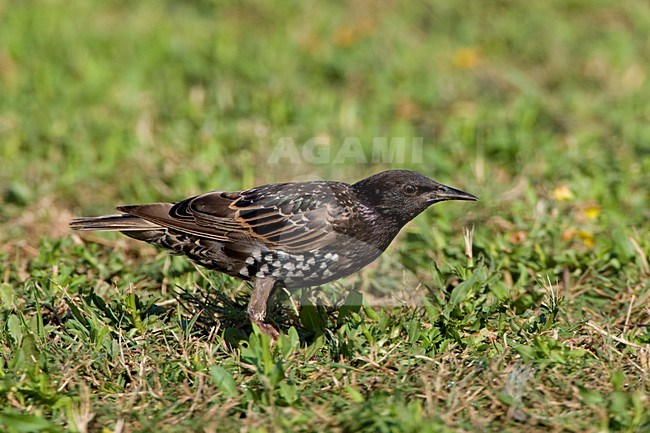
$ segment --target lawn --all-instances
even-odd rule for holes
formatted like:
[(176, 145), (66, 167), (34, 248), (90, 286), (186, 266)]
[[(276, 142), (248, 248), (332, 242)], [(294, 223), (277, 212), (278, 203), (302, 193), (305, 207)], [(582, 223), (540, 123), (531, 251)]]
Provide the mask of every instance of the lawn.
[[(159, 1), (10, 0), (0, 3), (0, 400), (0, 429), (9, 432), (361, 431), (374, 432), (519, 431), (532, 432), (650, 432), (650, 120), (650, 9), (645, 1), (578, 0), (373, 2)], [(272, 182), (312, 179), (355, 180), (388, 168), (408, 168), (478, 196), (481, 201), (438, 203), (411, 222), (379, 260), (357, 274), (319, 289), (277, 294), (271, 319), (283, 332), (276, 344), (247, 323), (245, 309), (250, 286), (114, 233), (72, 233), (67, 226), (71, 217), (111, 213), (116, 205), (177, 200), (212, 189), (237, 190)]]

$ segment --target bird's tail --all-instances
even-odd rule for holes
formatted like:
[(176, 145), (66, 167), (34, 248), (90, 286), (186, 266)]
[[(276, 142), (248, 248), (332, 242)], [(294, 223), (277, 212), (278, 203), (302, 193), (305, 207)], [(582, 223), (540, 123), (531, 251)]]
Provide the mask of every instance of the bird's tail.
[(136, 216), (128, 214), (118, 214), (96, 217), (88, 217), (76, 218), (71, 221), (69, 225), (73, 230), (88, 231), (104, 230), (113, 231), (140, 231), (156, 229), (162, 228), (158, 225)]

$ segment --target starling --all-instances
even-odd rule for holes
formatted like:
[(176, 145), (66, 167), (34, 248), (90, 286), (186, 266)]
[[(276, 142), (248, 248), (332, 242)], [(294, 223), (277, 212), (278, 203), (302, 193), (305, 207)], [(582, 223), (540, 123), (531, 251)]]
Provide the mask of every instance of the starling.
[(123, 206), (116, 208), (123, 214), (74, 219), (69, 225), (76, 230), (112, 230), (185, 256), (204, 267), (252, 282), (254, 286), (247, 310), (250, 321), (258, 325), (262, 331), (276, 338), (279, 333), (265, 320), (268, 299), (277, 283), (291, 289), (320, 285), (352, 274), (375, 260), (389, 245), (403, 226), (431, 205), (446, 200), (478, 200), (474, 195), (443, 185), (412, 171), (390, 170), (373, 175), (354, 184), (332, 181), (317, 181), (271, 184), (237, 192), (214, 191), (188, 198), (179, 202)]

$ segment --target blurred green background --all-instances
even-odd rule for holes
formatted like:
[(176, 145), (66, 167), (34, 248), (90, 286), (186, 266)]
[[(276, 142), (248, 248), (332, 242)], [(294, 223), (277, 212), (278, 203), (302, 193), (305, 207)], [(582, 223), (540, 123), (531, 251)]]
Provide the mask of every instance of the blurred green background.
[(487, 207), (503, 204), (502, 193), (524, 182), (523, 190), (542, 195), (560, 184), (568, 184), (580, 200), (598, 200), (639, 224), (647, 199), (650, 132), (648, 106), (649, 10), (644, 2), (571, 1), (527, 2), (361, 2), (341, 3), (288, 2), (281, 6), (265, 2), (5, 2), (1, 9), (0, 100), (1, 183), (7, 205), (30, 206), (47, 196), (61, 209), (107, 210), (115, 203), (176, 198), (207, 189), (235, 189), (307, 175), (351, 181), (386, 167), (348, 164), (267, 164), (269, 152), (281, 137), (291, 137), (298, 145), (315, 136), (326, 135), (336, 147), (347, 137), (357, 137), (368, 148), (373, 137), (422, 137), (425, 149), (422, 161), (411, 161), (410, 168), (480, 193)]
[[(650, 219), (650, 8), (646, 1), (569, 0), (497, 1), (166, 1), (20, 1), (0, 1), (0, 272), (5, 386), (0, 391), (0, 403), (9, 410), (0, 420), (11, 432), (41, 428), (84, 430), (76, 417), (83, 403), (98, 417), (91, 428), (110, 428), (126, 419), (127, 432), (163, 425), (214, 431), (214, 408), (226, 404), (224, 415), (246, 416), (245, 429), (367, 429), (371, 431), (418, 431), (424, 418), (434, 429), (499, 429), (502, 423), (521, 427), (521, 407), (539, 415), (523, 421), (528, 428), (642, 431), (650, 422), (637, 408), (648, 404), (648, 330)], [(140, 413), (124, 403), (119, 416), (101, 403), (136, 390), (105, 371), (93, 371), (65, 388), (66, 352), (54, 349), (70, 331), (42, 320), (39, 301), (68, 307), (78, 286), (95, 288), (106, 299), (139, 311), (123, 294), (133, 287), (148, 287), (157, 299), (161, 284), (206, 284), (169, 272), (171, 259), (107, 234), (99, 247), (72, 241), (67, 225), (70, 217), (111, 212), (115, 205), (177, 199), (212, 189), (238, 190), (269, 182), (319, 178), (353, 181), (386, 168), (410, 168), (481, 197), (478, 204), (442, 204), (418, 217), (388, 254), (427, 285), (451, 292), (461, 280), (478, 284), (454, 313), (446, 310), (445, 291), (430, 301), (446, 312), (429, 317), (419, 310), (381, 311), (335, 332), (348, 341), (345, 351), (330, 339), (294, 349), (308, 360), (318, 351), (327, 373), (315, 378), (301, 369), (310, 367), (272, 352), (294, 367), (294, 382), (278, 379), (265, 382), (272, 372), (247, 373), (237, 351), (195, 355), (207, 364), (177, 362), (190, 373), (164, 376), (174, 402), (167, 413), (145, 398)], [(533, 365), (563, 365), (556, 375), (535, 366), (530, 390), (549, 385), (551, 391), (522, 397), (478, 374), (454, 401), (452, 388), (434, 389), (447, 397), (431, 398), (428, 382), (358, 386), (353, 380), (322, 394), (341, 368), (359, 369), (358, 358), (371, 359), (381, 340), (397, 364), (427, 356), (450, 383), (460, 383), (465, 365), (479, 358), (496, 372), (519, 372), (521, 356)], [(323, 163), (268, 159), (281, 141), (290, 137), (299, 149), (314, 137), (329, 139), (332, 157)], [(374, 137), (422, 140), (422, 155), (396, 164), (370, 162)], [(55, 352), (25, 379), (16, 357), (33, 331), (40, 353)], [(523, 329), (549, 305), (547, 285), (566, 301), (555, 322)], [(334, 158), (350, 136), (359, 142), (369, 163)], [(401, 270), (369, 272), (370, 285), (401, 285)], [(193, 423), (183, 416), (191, 402), (178, 396), (208, 394)], [(212, 371), (213, 385), (196, 390), (194, 381), (215, 363), (215, 355), (226, 368)], [(76, 362), (100, 359), (101, 343), (83, 343)], [(466, 259), (461, 228), (475, 226), (473, 260)], [(262, 397), (234, 392), (230, 385), (264, 383)], [(429, 374), (399, 366), (397, 377)], [(589, 362), (570, 358), (574, 347), (589, 354)], [(582, 325), (592, 319), (607, 336)], [(440, 370), (450, 355), (461, 364)], [(365, 373), (385, 378), (394, 376), (380, 369)], [(571, 410), (578, 411), (582, 424), (572, 425)], [(138, 369), (139, 355), (134, 354), (128, 368)], [(174, 260), (170, 269), (194, 269)], [(85, 314), (88, 318), (95, 307), (76, 305)], [(610, 334), (641, 346), (616, 343)], [(435, 326), (414, 332), (430, 319)], [(289, 398), (294, 387), (304, 399)], [(233, 291), (239, 285), (231, 279), (225, 282)], [(151, 342), (156, 338), (135, 326)]]

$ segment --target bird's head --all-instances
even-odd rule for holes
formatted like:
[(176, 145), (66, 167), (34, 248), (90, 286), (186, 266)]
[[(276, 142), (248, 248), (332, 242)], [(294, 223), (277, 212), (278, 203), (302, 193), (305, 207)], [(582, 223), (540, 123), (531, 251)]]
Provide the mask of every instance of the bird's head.
[(371, 176), (352, 185), (353, 189), (361, 201), (386, 218), (395, 222), (401, 227), (433, 204), (448, 200), (468, 200), (475, 201), (479, 199), (473, 195), (451, 187), (440, 184), (424, 176), (412, 171), (402, 170), (389, 170)]

